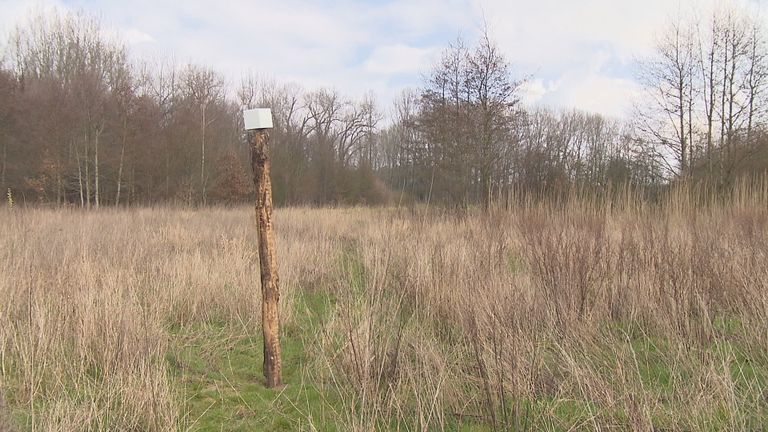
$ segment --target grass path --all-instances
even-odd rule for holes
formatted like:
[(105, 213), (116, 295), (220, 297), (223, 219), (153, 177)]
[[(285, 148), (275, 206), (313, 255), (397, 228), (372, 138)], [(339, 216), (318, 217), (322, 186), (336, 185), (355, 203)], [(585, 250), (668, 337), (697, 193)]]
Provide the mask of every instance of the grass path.
[(286, 385), (279, 389), (265, 388), (262, 373), (262, 335), (247, 331), (244, 326), (237, 328), (230, 325), (210, 325), (180, 330), (175, 336), (178, 341), (177, 348), (166, 356), (174, 378), (181, 385), (187, 411), (183, 429), (197, 431), (241, 431), (245, 430), (276, 431), (310, 430), (331, 431), (336, 430), (331, 419), (333, 402), (322, 398), (326, 398), (306, 376), (309, 360), (303, 341), (317, 330), (329, 309), (330, 299), (325, 293), (302, 291), (296, 302), (296, 320), (282, 330), (283, 379)]

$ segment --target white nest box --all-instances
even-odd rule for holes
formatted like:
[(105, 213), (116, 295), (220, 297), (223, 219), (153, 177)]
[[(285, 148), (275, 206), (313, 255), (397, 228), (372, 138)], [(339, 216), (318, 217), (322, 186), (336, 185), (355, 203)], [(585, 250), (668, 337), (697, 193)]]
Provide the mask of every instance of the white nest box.
[(269, 129), (273, 128), (273, 121), (271, 111), (269, 108), (258, 108), (254, 109), (243, 110), (244, 126), (246, 130)]

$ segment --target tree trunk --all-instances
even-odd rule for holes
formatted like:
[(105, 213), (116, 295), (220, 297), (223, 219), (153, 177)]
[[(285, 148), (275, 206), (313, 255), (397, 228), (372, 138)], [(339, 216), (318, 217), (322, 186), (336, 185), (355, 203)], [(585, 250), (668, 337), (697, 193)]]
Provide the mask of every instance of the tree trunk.
[(57, 169), (56, 179), (57, 201), (57, 206), (62, 205), (63, 203), (63, 192), (62, 179), (60, 171)]
[(2, 185), (2, 191), (6, 191), (7, 187), (6, 182), (7, 158), (7, 142), (4, 138), (3, 140), (2, 163), (2, 167), (0, 175), (0, 185)]
[(77, 149), (77, 145), (75, 143), (75, 151), (76, 159), (78, 170), (78, 176), (79, 192), (81, 208), (85, 206), (84, 193), (83, 181), (82, 170), (80, 161), (79, 152)]
[(481, 174), (482, 203), (484, 212), (490, 211), (492, 198), (491, 191), (491, 185), (489, 169), (486, 167), (484, 167)]
[(759, 61), (757, 48), (758, 48), (758, 33), (756, 29), (753, 32), (750, 48), (749, 67), (747, 83), (748, 97), (747, 125), (746, 138), (747, 145), (751, 145), (752, 141), (752, 134), (755, 109), (755, 100), (759, 91), (756, 84), (756, 69)]
[(121, 151), (119, 163), (117, 183), (117, 189), (116, 193), (115, 206), (119, 206), (120, 202), (121, 188), (122, 182), (122, 178), (124, 163), (124, 158), (126, 142), (127, 128), (126, 124), (126, 120), (124, 118), (123, 125), (123, 133), (121, 147)]
[(128, 184), (128, 190), (127, 205), (130, 206), (132, 205), (136, 195), (135, 190), (135, 168), (134, 164), (131, 164), (130, 173)]
[(713, 78), (710, 78), (710, 101), (707, 110), (707, 171), (709, 176), (711, 177), (713, 168), (712, 160), (713, 152), (713, 133), (714, 111), (715, 102), (714, 99), (714, 89)]
[(86, 134), (85, 147), (85, 153), (84, 157), (85, 169), (85, 179), (86, 201), (86, 205), (90, 210), (91, 204), (91, 200), (90, 177), (90, 172), (88, 160), (89, 138)]
[(201, 118), (201, 133), (202, 137), (201, 142), (201, 175), (200, 179), (201, 183), (201, 199), (204, 206), (206, 202), (205, 179), (205, 142), (206, 120), (206, 108), (203, 104), (201, 108), (202, 113)]
[(737, 60), (735, 56), (736, 50), (735, 44), (732, 48), (731, 74), (729, 78), (728, 109), (727, 139), (729, 154), (733, 149), (733, 144), (735, 120), (734, 107), (735, 98), (736, 96), (734, 90)]
[[(715, 54), (715, 49), (713, 46), (709, 55), (708, 83), (709, 99), (706, 107), (707, 127), (707, 172), (710, 177), (712, 174), (712, 164), (713, 142), (713, 127), (715, 103), (715, 83), (714, 70), (715, 66), (714, 62)], [(707, 90), (704, 90), (705, 103)], [(715, 43), (713, 38), (713, 44)]]
[(94, 182), (95, 204), (95, 208), (98, 209), (100, 204), (100, 192), (99, 169), (99, 142), (102, 129), (98, 129), (95, 134), (94, 147)]
[(678, 95), (678, 105), (677, 109), (679, 117), (678, 122), (679, 120), (680, 147), (680, 162), (681, 164), (680, 169), (681, 177), (686, 177), (688, 173), (687, 164), (687, 147), (686, 136), (685, 115), (684, 88), (685, 84), (682, 78), (679, 82)]
[[(724, 53), (723, 54), (722, 83), (720, 107), (720, 142), (721, 150), (725, 148), (726, 144), (725, 138), (726, 112), (726, 101), (728, 70), (729, 61), (728, 54), (728, 31), (724, 31), (723, 46)], [(721, 167), (722, 165), (723, 157), (722, 152), (719, 158)]]
[(258, 228), (259, 256), (260, 264), (262, 295), (262, 326), (264, 346), (263, 371), (267, 387), (273, 388), (281, 385), (281, 360), (279, 336), (279, 317), (278, 313), (279, 293), (279, 282), (276, 263), (274, 234), (272, 220), (272, 195), (270, 175), (270, 163), (267, 143), (269, 136), (267, 130), (260, 130), (253, 133), (250, 137), (250, 142), (254, 183), (256, 190), (256, 208)]
[(687, 109), (688, 119), (688, 142), (689, 154), (688, 161), (689, 171), (689, 175), (692, 175), (694, 166), (695, 158), (694, 138), (693, 129), (693, 106), (694, 102), (693, 87), (693, 70), (691, 70), (689, 78), (691, 81), (689, 84), (689, 94), (687, 103), (688, 105)]
[(164, 138), (165, 150), (165, 194), (166, 200), (170, 200), (170, 156), (171, 152), (170, 147), (170, 139), (167, 135), (167, 131), (163, 131), (165, 132)]

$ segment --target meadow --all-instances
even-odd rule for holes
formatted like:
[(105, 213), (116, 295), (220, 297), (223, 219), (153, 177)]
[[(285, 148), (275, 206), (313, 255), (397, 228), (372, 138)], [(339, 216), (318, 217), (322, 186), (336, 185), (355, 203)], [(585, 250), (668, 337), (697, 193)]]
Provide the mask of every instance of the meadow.
[(574, 197), (550, 203), (523, 202), (506, 209), (452, 211), (423, 208), (280, 208), (275, 215), (280, 278), (284, 388), (265, 389), (261, 372), (260, 291), (253, 208), (79, 210), (18, 208), (0, 210), (0, 431), (216, 431), (261, 430), (358, 431), (655, 430), (678, 431), (760, 430), (768, 422), (768, 186), (747, 192), (737, 190), (726, 199), (704, 204), (683, 191), (655, 205), (634, 199), (596, 200)]

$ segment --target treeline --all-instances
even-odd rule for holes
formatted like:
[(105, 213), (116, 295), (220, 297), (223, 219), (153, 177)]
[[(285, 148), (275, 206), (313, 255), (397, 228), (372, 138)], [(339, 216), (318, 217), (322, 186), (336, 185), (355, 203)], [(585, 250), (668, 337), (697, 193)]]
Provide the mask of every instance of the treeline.
[(419, 200), (454, 205), (480, 204), (488, 207), (493, 201), (506, 200), (514, 191), (542, 195), (566, 191), (574, 185), (602, 188), (623, 184), (650, 186), (661, 184), (664, 178), (652, 161), (637, 157), (631, 126), (626, 122), (576, 110), (555, 111), (546, 109), (526, 109), (520, 105), (519, 94), (522, 82), (511, 80), (506, 62), (489, 38), (485, 37), (471, 51), (459, 43), (447, 50), (441, 62), (432, 72), (424, 89), (419, 93), (406, 93), (396, 104), (394, 125), (381, 133), (377, 171), (392, 187), (406, 191)]
[(351, 102), (330, 89), (307, 92), (299, 87), (245, 78), (236, 90), (228, 86), (223, 76), (208, 67), (191, 64), (181, 66), (168, 62), (149, 64), (134, 61), (122, 41), (109, 37), (96, 19), (83, 14), (42, 14), (34, 17), (14, 31), (6, 48), (6, 60), (0, 70), (0, 187), (17, 202), (69, 204), (86, 207), (110, 205), (144, 205), (169, 202), (188, 204), (229, 203), (247, 201), (253, 192), (241, 116), (242, 106), (266, 106), (274, 109), (275, 128), (272, 132), (275, 201), (279, 204), (384, 202), (387, 188), (362, 161), (361, 149), (372, 142), (380, 117), (372, 98)]
[(646, 91), (646, 102), (636, 112), (636, 134), (647, 157), (656, 160), (666, 175), (684, 178), (706, 179), (718, 184), (730, 183), (739, 174), (765, 170), (768, 165), (766, 150), (766, 118), (768, 114), (768, 43), (764, 17), (746, 9), (724, 8), (705, 18), (684, 18), (670, 24), (664, 33), (658, 38), (655, 55), (644, 62), (640, 75)]
[(15, 30), (7, 42), (0, 78), (0, 188), (17, 201), (78, 206), (235, 203), (250, 200), (253, 192), (241, 119), (241, 107), (271, 107), (276, 127), (271, 132), (274, 194), (277, 205), (379, 203), (411, 201), (484, 206), (520, 193), (550, 194), (576, 187), (604, 190), (623, 186), (655, 190), (680, 179), (704, 180), (725, 186), (741, 174), (762, 173), (768, 167), (766, 94), (768, 53), (762, 22), (737, 9), (715, 13), (709, 20), (676, 22), (660, 36), (655, 56), (646, 60), (640, 76), (648, 94), (629, 121), (573, 110), (531, 109), (520, 104), (523, 79), (515, 78), (509, 63), (486, 33), (471, 47), (459, 41), (447, 48), (420, 88), (404, 92), (386, 117), (372, 94), (352, 101), (333, 89), (306, 90), (301, 87), (248, 76), (234, 85), (205, 65), (137, 62), (119, 39), (108, 36), (97, 20), (82, 14), (44, 14), (33, 17)]
[(723, 191), (745, 176), (761, 177), (768, 169), (768, 40), (764, 20), (746, 9), (733, 7), (718, 10), (706, 19), (688, 17), (672, 23), (658, 35), (654, 55), (641, 61), (638, 77), (645, 90), (628, 119), (621, 121), (579, 111), (554, 111), (521, 107), (518, 99), (522, 82), (511, 79), (508, 63), (486, 34), (472, 49), (459, 42), (448, 48), (419, 91), (405, 95), (397, 104), (394, 126), (382, 134), (380, 172), (390, 185), (410, 191), (421, 200), (437, 200), (450, 204), (482, 203), (486, 206), (515, 193), (550, 195), (575, 187), (600, 191), (630, 187), (655, 194), (675, 182), (705, 182), (709, 191)]

